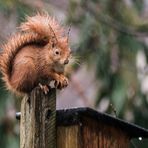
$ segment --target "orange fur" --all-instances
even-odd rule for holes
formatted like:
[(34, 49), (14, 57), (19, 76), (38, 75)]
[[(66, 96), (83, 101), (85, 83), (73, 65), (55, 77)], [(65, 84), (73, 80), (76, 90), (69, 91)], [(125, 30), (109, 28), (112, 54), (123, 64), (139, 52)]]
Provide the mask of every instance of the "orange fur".
[(3, 52), (0, 55), (0, 67), (2, 74), (2, 78), (6, 84), (7, 89), (13, 91), (14, 93), (21, 94), (29, 93), (32, 89), (40, 83), (43, 83), (44, 80), (47, 85), (51, 80), (56, 80), (56, 86), (61, 89), (67, 85), (68, 81), (64, 74), (64, 67), (67, 62), (64, 62), (69, 59), (70, 53), (70, 49), (68, 45), (67, 37), (63, 37), (63, 29), (58, 23), (55, 19), (51, 18), (48, 14), (38, 14), (32, 17), (27, 17), (27, 21), (21, 24), (20, 31), (13, 36), (8, 40), (6, 44), (2, 45)]

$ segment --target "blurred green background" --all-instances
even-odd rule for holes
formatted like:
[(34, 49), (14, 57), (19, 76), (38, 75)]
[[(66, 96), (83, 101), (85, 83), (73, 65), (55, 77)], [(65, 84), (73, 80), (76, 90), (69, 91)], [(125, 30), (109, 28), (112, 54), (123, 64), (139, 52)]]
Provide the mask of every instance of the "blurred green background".
[[(70, 39), (71, 48), (76, 61), (71, 65), (72, 69), (68, 67), (68, 71), (70, 78), (70, 86), (64, 91), (58, 93), (58, 97), (57, 108), (84, 106), (88, 106), (100, 111), (115, 115), (120, 118), (139, 125), (148, 129), (148, 46), (148, 0), (142, 0), (80, 0), (52, 0), (38, 0), (34, 1), (26, 0), (0, 0), (0, 42), (1, 44), (12, 34), (17, 31), (17, 27), (24, 20), (26, 15), (30, 15), (35, 14), (36, 11), (47, 11), (51, 16), (55, 16), (65, 27), (67, 31), (71, 24)], [(18, 98), (12, 94), (6, 91), (2, 81), (0, 81), (0, 147), (5, 148), (19, 148), (19, 124), (15, 117), (15, 112), (20, 110), (20, 102)], [(131, 141), (131, 147), (145, 148), (148, 147), (148, 140), (141, 140), (136, 139)], [(91, 80), (85, 85), (84, 81)]]

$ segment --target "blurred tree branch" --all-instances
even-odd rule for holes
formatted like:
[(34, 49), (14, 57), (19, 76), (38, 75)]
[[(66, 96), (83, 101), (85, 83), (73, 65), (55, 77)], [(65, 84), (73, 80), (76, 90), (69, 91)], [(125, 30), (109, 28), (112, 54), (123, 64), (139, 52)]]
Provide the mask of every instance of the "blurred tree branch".
[[(101, 14), (101, 10), (100, 12), (98, 8), (97, 9), (97, 4), (89, 1), (85, 2), (84, 2), (82, 6), (83, 8), (84, 9), (92, 14), (95, 18), (100, 20), (103, 23), (122, 33), (133, 36), (138, 37), (147, 37), (148, 35), (148, 27), (146, 27), (145, 26), (148, 26), (148, 24), (138, 26), (138, 28), (129, 27), (123, 24), (112, 18), (107, 15), (105, 15)], [(139, 28), (139, 31), (142, 26), (146, 28), (145, 29), (145, 32), (141, 31), (143, 32), (137, 31), (138, 30)]]

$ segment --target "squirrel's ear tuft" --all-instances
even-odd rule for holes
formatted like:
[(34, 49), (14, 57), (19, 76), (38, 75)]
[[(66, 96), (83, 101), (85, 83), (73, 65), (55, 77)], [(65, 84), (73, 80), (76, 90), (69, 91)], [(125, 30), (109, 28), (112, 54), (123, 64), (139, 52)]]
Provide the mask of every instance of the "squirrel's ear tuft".
[(50, 25), (49, 23), (48, 27), (49, 25), (50, 33), (50, 38), (51, 42), (53, 45), (54, 46), (58, 44), (58, 40), (54, 31)]
[(67, 35), (67, 44), (69, 42), (69, 38), (71, 29), (71, 24), (70, 24)]

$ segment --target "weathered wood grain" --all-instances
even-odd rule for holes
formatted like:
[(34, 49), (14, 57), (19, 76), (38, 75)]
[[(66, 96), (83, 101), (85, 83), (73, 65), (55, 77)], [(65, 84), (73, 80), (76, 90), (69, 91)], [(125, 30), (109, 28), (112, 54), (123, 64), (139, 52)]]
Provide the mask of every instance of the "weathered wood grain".
[(81, 148), (81, 144), (80, 127), (77, 125), (73, 125), (75, 126), (59, 126), (57, 130), (57, 148)]
[(55, 89), (51, 89), (46, 96), (38, 87), (31, 92), (30, 96), (27, 96), (23, 98), (21, 105), (21, 114), (20, 133), (20, 148), (56, 148), (56, 91)]
[(59, 126), (58, 125), (57, 134), (57, 148), (127, 148), (129, 147), (130, 137), (123, 131), (117, 127), (111, 126), (100, 121), (101, 122), (96, 122), (95, 120), (88, 118), (83, 117), (81, 121), (82, 122), (75, 125)]
[(101, 122), (96, 122), (95, 120), (87, 118), (84, 117), (82, 121), (82, 134), (83, 148), (128, 148), (130, 140), (129, 136), (123, 131), (117, 127), (112, 126), (108, 124), (104, 124), (104, 123), (100, 121)]

